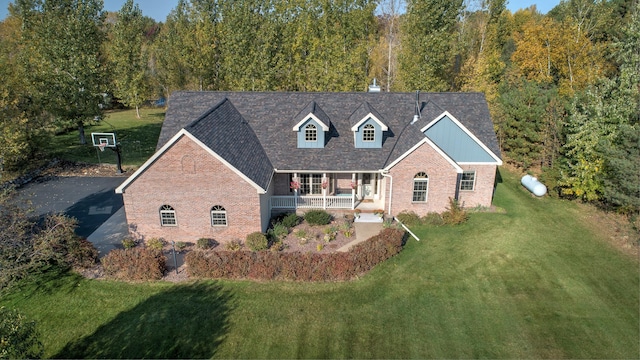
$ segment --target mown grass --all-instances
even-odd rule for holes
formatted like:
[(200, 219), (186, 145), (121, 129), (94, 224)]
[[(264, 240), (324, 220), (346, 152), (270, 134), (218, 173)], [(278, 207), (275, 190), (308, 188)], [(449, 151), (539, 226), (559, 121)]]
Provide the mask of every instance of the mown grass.
[(230, 281), (204, 281), (182, 284), (157, 283), (131, 284), (83, 279), (73, 275), (56, 276), (6, 296), (0, 304), (17, 308), (38, 323), (47, 357), (130, 358), (148, 357), (155, 358), (486, 358), (639, 358), (639, 269), (637, 260), (621, 253), (588, 231), (575, 204), (548, 198), (536, 199), (519, 185), (515, 177), (503, 172), (504, 180), (498, 187), (495, 202), (506, 213), (474, 213), (467, 224), (455, 227), (415, 227), (420, 243), (410, 239), (402, 253), (377, 267), (362, 279), (343, 283), (301, 283)]
[(92, 145), (91, 138), (91, 132), (103, 132), (116, 133), (117, 141), (121, 144), (123, 165), (136, 167), (141, 165), (154, 153), (164, 117), (164, 108), (140, 108), (141, 118), (137, 120), (135, 110), (115, 110), (105, 113), (103, 121), (92, 122), (85, 127), (85, 132), (87, 144), (82, 146), (79, 142), (78, 130), (72, 130), (55, 136), (49, 145), (48, 151), (54, 156), (62, 159), (76, 162), (116, 164), (116, 153), (108, 149), (101, 153)]

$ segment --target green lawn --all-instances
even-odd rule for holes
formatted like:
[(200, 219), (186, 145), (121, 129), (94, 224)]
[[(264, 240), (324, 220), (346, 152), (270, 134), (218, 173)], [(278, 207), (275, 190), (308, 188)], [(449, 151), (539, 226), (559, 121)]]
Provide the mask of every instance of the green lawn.
[(136, 119), (135, 110), (114, 110), (106, 113), (103, 121), (92, 122), (84, 128), (88, 145), (80, 145), (78, 131), (74, 130), (55, 136), (50, 145), (50, 153), (62, 159), (79, 162), (116, 164), (115, 152), (107, 149), (103, 152), (99, 152), (91, 145), (91, 132), (115, 132), (117, 141), (121, 143), (122, 151), (122, 161), (124, 166), (139, 166), (154, 154), (164, 117), (164, 108), (145, 108), (140, 109), (141, 119)]
[(17, 308), (38, 323), (47, 357), (126, 358), (438, 358), (639, 358), (639, 268), (637, 259), (624, 255), (588, 231), (575, 204), (548, 198), (532, 198), (515, 177), (502, 171), (504, 182), (498, 186), (495, 202), (506, 213), (474, 213), (467, 224), (458, 227), (414, 228), (421, 241), (410, 240), (402, 253), (377, 267), (362, 279), (341, 283), (257, 283), (246, 281), (205, 281), (178, 285), (166, 283), (131, 284), (83, 279), (76, 276), (58, 276), (5, 297), (0, 304)]

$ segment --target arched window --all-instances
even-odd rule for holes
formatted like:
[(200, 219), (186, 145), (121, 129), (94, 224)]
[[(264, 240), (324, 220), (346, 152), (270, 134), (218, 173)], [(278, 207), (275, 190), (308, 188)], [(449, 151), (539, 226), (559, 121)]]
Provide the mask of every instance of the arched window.
[(424, 172), (419, 172), (414, 176), (413, 183), (413, 193), (412, 202), (427, 202), (428, 188), (428, 175)]
[(219, 205), (216, 205), (212, 207), (211, 212), (211, 225), (214, 226), (226, 226), (227, 224), (227, 214), (225, 208)]
[(176, 213), (174, 209), (174, 208), (169, 205), (163, 205), (160, 209), (159, 213), (160, 215), (161, 226), (177, 226), (177, 222)]
[(315, 125), (313, 124), (307, 124), (305, 128), (305, 141), (310, 142), (316, 142), (317, 140), (317, 129)]
[(373, 125), (372, 124), (368, 124), (364, 126), (363, 131), (363, 142), (371, 142), (375, 141), (375, 129)]

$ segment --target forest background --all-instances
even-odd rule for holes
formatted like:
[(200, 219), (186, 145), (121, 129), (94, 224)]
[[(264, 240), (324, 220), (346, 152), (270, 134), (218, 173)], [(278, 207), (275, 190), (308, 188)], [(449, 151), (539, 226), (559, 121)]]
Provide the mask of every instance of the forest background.
[(175, 90), (308, 91), (365, 91), (375, 77), (383, 91), (414, 92), (482, 91), (487, 98), (505, 163), (536, 175), (548, 186), (551, 195), (586, 201), (629, 215), (636, 223), (640, 209), (640, 9), (637, 0), (564, 0), (544, 16), (533, 7), (513, 13), (506, 9), (506, 0), (382, 0), (288, 0), (181, 0), (162, 24), (148, 17), (130, 0), (117, 12), (105, 12), (100, 0), (17, 0), (9, 6), (9, 15), (0, 25), (0, 169), (16, 172), (47, 156), (44, 145), (58, 132), (79, 130), (79, 141), (85, 144), (84, 126), (115, 104), (138, 109), (153, 99), (166, 98)]

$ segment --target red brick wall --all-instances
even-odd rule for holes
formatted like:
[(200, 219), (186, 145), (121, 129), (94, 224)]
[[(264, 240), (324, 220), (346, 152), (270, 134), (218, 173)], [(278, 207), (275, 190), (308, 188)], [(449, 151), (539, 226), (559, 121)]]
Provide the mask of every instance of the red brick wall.
[(459, 191), (459, 203), (467, 208), (472, 208), (478, 206), (482, 206), (487, 207), (491, 206), (493, 195), (494, 186), (497, 167), (496, 165), (460, 165), (465, 170), (476, 170), (476, 179), (474, 191)]
[[(449, 204), (449, 197), (455, 198), (457, 179), (458, 174), (453, 166), (447, 161), (434, 149), (429, 145), (425, 143), (393, 167), (389, 173), (393, 178), (391, 185), (387, 181), (386, 195), (389, 202), (389, 192), (392, 185), (393, 194), (391, 200), (391, 212), (395, 215), (405, 210), (412, 211), (422, 216), (430, 212), (443, 212)], [(420, 172), (425, 172), (429, 178), (427, 202), (412, 203), (414, 176)]]
[[(244, 240), (247, 234), (261, 230), (260, 199), (256, 189), (234, 172), (190, 139), (185, 136), (180, 139), (124, 190), (123, 196), (128, 224), (139, 234), (146, 238), (157, 237), (178, 241), (194, 241), (201, 237), (210, 237), (221, 243), (236, 239)], [(166, 204), (172, 206), (176, 212), (178, 227), (164, 227), (160, 225), (159, 212), (160, 207)], [(210, 212), (213, 205), (222, 205), (227, 212), (227, 227), (211, 227)]]

